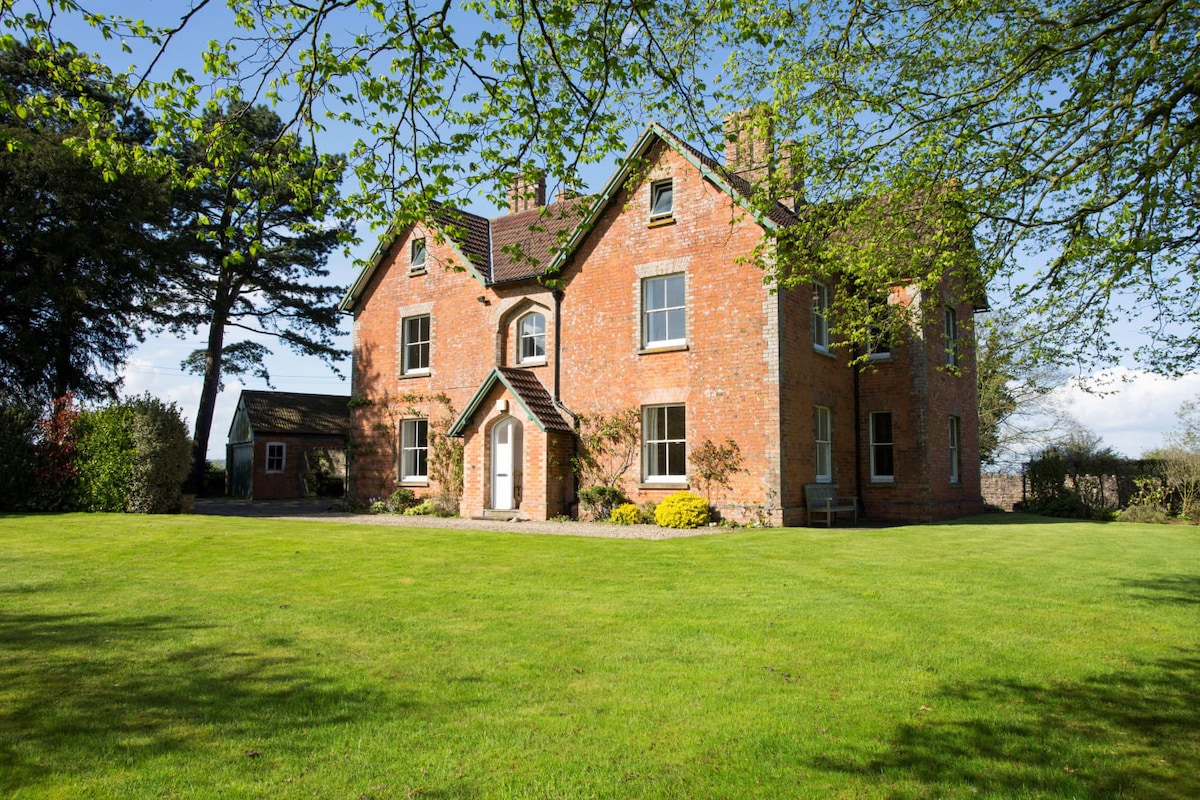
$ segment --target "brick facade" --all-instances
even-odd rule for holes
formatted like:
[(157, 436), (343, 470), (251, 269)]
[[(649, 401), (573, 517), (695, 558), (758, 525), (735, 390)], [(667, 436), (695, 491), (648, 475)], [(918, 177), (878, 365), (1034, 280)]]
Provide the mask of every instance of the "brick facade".
[[(570, 511), (575, 488), (570, 469), (575, 437), (554, 428), (579, 414), (682, 405), (687, 452), (704, 440), (735, 440), (744, 459), (743, 468), (713, 501), (729, 517), (766, 515), (777, 523), (798, 524), (804, 517), (804, 485), (816, 480), (815, 406), (831, 409), (832, 475), (842, 494), (857, 494), (870, 519), (925, 520), (981, 510), (973, 352), (965, 343), (957, 376), (939, 368), (946, 356), (939, 325), (929, 325), (863, 374), (848, 367), (844, 353), (814, 348), (811, 291), (770, 291), (749, 256), (770, 232), (771, 220), (755, 220), (731, 188), (714, 178), (712, 167), (653, 125), (630, 154), (645, 167), (635, 181), (628, 169), (619, 170), (589, 218), (569, 222), (581, 230), (561, 257), (543, 249), (560, 282), (558, 295), (535, 280), (543, 265), (521, 279), (512, 265), (500, 267), (496, 253), (476, 253), (468, 241), (436, 243), (436, 226), (402, 230), (349, 292), (342, 308), (354, 314), (354, 394), (359, 405), (353, 416), (351, 490), (361, 498), (384, 496), (399, 479), (399, 422), (433, 413), (425, 397), (444, 393), (457, 413), (474, 404), (458, 427), (464, 443), (464, 485), (461, 513), (478, 517), (493, 505), (492, 475), (493, 426), (510, 417), (522, 426), (519, 517), (542, 519)], [(647, 286), (659, 280), (683, 291), (682, 333), (673, 327), (667, 344), (648, 343)], [(480, 387), (496, 367), (527, 370), (559, 405), (529, 413), (510, 389), (497, 383), (481, 398)], [(869, 414), (883, 411), (893, 414), (895, 475), (891, 483), (871, 482)], [(426, 314), (430, 317), (429, 373), (404, 375), (403, 319)], [(633, 501), (658, 500), (689, 485), (683, 475), (649, 481), (649, 461), (642, 459), (623, 488)], [(544, 320), (544, 358), (522, 364), (520, 322), (532, 312)], [(672, 213), (655, 219), (649, 212), (653, 195), (668, 179), (673, 196)], [(950, 481), (949, 417), (959, 420), (959, 481)], [(407, 262), (415, 237), (427, 243), (427, 268), (414, 271)], [(969, 333), (971, 306), (955, 307), (965, 335)]]

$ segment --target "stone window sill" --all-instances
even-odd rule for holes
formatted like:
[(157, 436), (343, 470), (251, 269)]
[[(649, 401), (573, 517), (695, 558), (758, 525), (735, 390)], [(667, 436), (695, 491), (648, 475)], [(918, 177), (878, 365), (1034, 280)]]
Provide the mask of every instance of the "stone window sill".
[(665, 216), (660, 218), (652, 219), (648, 222), (647, 227), (651, 229), (661, 227), (672, 225), (676, 224), (676, 220), (673, 216)]
[(638, 355), (644, 355), (669, 352), (686, 351), (690, 349), (687, 343), (680, 344), (657, 346), (647, 348), (643, 348), (636, 351)]
[(690, 485), (688, 482), (644, 482), (637, 485), (637, 489), (654, 490), (675, 490), (675, 491), (688, 489)]

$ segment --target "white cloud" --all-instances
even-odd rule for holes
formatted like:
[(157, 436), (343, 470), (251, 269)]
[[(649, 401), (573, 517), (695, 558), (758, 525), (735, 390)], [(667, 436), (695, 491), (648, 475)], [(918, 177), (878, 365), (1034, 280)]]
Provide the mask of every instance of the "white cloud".
[(1080, 424), (1104, 438), (1102, 446), (1110, 447), (1126, 456), (1137, 457), (1163, 443), (1163, 435), (1176, 426), (1176, 412), (1183, 401), (1200, 397), (1200, 372), (1189, 373), (1175, 380), (1143, 371), (1117, 367), (1097, 375), (1087, 382), (1093, 391), (1085, 391), (1075, 383), (1055, 390), (1053, 396)]

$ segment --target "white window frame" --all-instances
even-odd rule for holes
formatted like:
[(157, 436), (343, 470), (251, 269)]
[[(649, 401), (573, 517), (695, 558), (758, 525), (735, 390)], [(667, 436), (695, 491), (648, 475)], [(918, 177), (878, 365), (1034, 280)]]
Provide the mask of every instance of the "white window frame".
[(409, 270), (414, 272), (425, 270), (427, 259), (427, 253), (426, 238), (414, 238), (411, 243), (410, 252), (410, 263)]
[[(673, 179), (653, 181), (650, 186), (650, 222), (673, 218)], [(665, 195), (665, 204), (663, 201)]]
[[(687, 484), (687, 474), (686, 406), (681, 404), (643, 406), (642, 422), (643, 432), (643, 475), (645, 483), (664, 483)], [(683, 438), (671, 438), (668, 428), (671, 409), (678, 409), (683, 416)], [(657, 459), (653, 458), (654, 448), (665, 446), (664, 454), (667, 468), (666, 475), (652, 469)], [(672, 450), (679, 450), (678, 465), (671, 456)], [(661, 423), (663, 430), (657, 428)]]
[[(267, 442), (265, 450), (265, 472), (274, 474), (286, 471), (286, 443), (282, 442)], [(278, 461), (278, 467), (272, 467), (272, 460), (277, 457)]]
[(832, 483), (833, 476), (832, 455), (832, 409), (826, 406), (819, 405), (814, 407), (814, 467), (816, 483)]
[(950, 415), (948, 428), (949, 438), (949, 453), (950, 483), (954, 485), (960, 484), (962, 480), (961, 469), (961, 422), (959, 417)]
[(944, 310), (945, 362), (947, 366), (954, 367), (958, 365), (958, 326), (957, 313), (954, 308), (947, 306)]
[[(642, 327), (643, 347), (647, 349), (683, 345), (687, 342), (687, 286), (685, 273), (673, 273), (665, 275), (642, 278), (641, 296), (642, 300)], [(656, 340), (651, 339), (651, 320), (653, 315), (665, 315), (667, 322), (666, 328), (669, 337), (671, 312), (679, 312), (682, 317), (682, 329), (679, 336)], [(679, 280), (681, 300), (680, 305), (667, 305), (668, 289), (668, 281)], [(651, 308), (650, 303), (651, 288), (663, 284), (663, 306)]]
[[(401, 447), (400, 478), (402, 482), (428, 482), (428, 420), (423, 418), (403, 420), (401, 424)], [(425, 443), (423, 447), (420, 443), (420, 432), (423, 428)], [(418, 471), (424, 465), (424, 472)]]
[[(402, 375), (417, 375), (430, 374), (432, 328), (431, 314), (422, 314), (403, 318), (401, 323)], [(421, 353), (420, 347), (424, 345), (424, 364), (414, 365), (411, 352), (415, 347), (417, 355)], [(416, 333), (417, 338), (410, 339), (410, 321), (418, 326)], [(426, 321), (425, 339), (419, 338), (421, 334), (419, 327), (421, 319)]]
[(830, 342), (828, 321), (830, 300), (830, 287), (826, 284), (814, 280), (812, 287), (813, 346), (817, 351), (828, 352)]
[[(879, 483), (895, 482), (895, 448), (894, 419), (891, 411), (871, 412), (869, 422), (871, 481)], [(888, 433), (887, 442), (877, 437), (876, 420), (885, 416), (888, 418)], [(883, 448), (887, 448), (891, 469), (891, 473), (881, 473), (878, 455), (884, 452)]]
[[(522, 364), (533, 364), (546, 363), (546, 324), (545, 315), (534, 311), (525, 314), (518, 319), (516, 327), (517, 335), (517, 363)], [(541, 332), (527, 335), (524, 330), (525, 323), (535, 318), (541, 319)], [(526, 351), (526, 342), (533, 343), (534, 354), (527, 355)], [(540, 354), (536, 352), (539, 339), (541, 350)]]

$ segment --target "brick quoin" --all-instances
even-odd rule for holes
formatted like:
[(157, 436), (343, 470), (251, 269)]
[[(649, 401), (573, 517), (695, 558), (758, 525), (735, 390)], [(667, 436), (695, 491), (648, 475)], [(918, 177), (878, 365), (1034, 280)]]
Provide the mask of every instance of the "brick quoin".
[[(821, 352), (813, 346), (812, 295), (807, 288), (772, 292), (750, 255), (770, 232), (688, 152), (652, 127), (642, 140), (640, 179), (614, 181), (610, 197), (561, 263), (559, 297), (532, 276), (502, 281), (489, 279), (491, 266), (465, 252), (469, 244), (441, 241), (434, 223), (400, 231), (342, 302), (354, 315), (351, 492), (361, 500), (385, 496), (398, 484), (399, 420), (435, 414), (432, 404), (396, 400), (445, 393), (457, 414), (463, 412), (496, 366), (528, 369), (550, 396), (557, 385), (561, 408), (530, 414), (504, 385), (496, 383), (461, 426), (464, 448), (463, 516), (481, 517), (491, 507), (491, 430), (508, 415), (522, 424), (521, 498), (515, 517), (543, 519), (573, 511), (576, 487), (570, 464), (576, 447), (573, 435), (539, 429), (539, 414), (553, 414), (573, 425), (573, 416), (676, 403), (685, 406), (687, 450), (706, 440), (735, 440), (744, 459), (742, 469), (711, 499), (723, 515), (743, 520), (764, 512), (776, 524), (803, 523), (805, 485), (815, 480), (815, 406), (832, 408), (833, 478), (842, 494), (856, 494), (868, 519), (906, 521), (931, 520), (981, 511), (971, 305), (956, 305), (962, 338), (958, 373), (946, 371), (940, 319), (894, 344), (890, 357), (855, 375), (843, 351)], [(686, 315), (685, 345), (648, 350), (643, 346), (642, 289), (646, 277), (684, 275)], [(429, 374), (414, 377), (402, 375), (401, 326), (405, 316), (426, 313), (432, 318)], [(895, 479), (887, 484), (870, 482), (869, 417), (880, 410), (893, 414)], [(532, 310), (545, 318), (545, 361), (520, 365), (518, 321)], [(680, 488), (698, 489), (694, 482), (668, 486), (644, 483), (641, 463), (634, 464), (622, 488), (633, 501), (657, 501)], [(666, 220), (650, 221), (652, 185), (670, 179), (674, 213)], [(960, 481), (950, 483), (949, 417), (960, 418)], [(409, 259), (415, 237), (426, 240), (427, 267), (412, 271)]]

